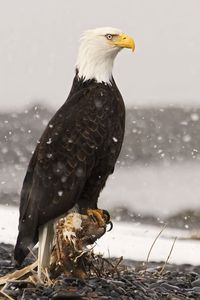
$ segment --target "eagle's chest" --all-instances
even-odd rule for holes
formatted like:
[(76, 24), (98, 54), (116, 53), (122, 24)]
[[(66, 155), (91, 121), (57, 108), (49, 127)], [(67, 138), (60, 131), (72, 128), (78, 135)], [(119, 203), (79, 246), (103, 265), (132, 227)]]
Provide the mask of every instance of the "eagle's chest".
[(112, 127), (111, 125), (112, 130), (110, 131), (109, 138), (109, 149), (110, 155), (116, 156), (118, 157), (120, 151), (122, 146), (124, 135), (124, 122), (125, 122), (123, 117), (118, 118), (120, 119), (115, 119), (113, 122)]
[(124, 136), (125, 126), (125, 110), (123, 102), (119, 102), (115, 103), (115, 106), (113, 106), (113, 110), (110, 118), (108, 121), (108, 140), (106, 144), (105, 151), (105, 160), (107, 160), (108, 164), (113, 166), (115, 163), (119, 155), (122, 145)]

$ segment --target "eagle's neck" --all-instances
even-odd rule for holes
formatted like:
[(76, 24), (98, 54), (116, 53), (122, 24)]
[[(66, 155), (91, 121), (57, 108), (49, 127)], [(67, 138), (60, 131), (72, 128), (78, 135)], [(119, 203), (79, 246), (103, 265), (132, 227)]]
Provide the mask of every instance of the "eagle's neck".
[(79, 50), (76, 66), (78, 73), (79, 78), (81, 78), (85, 81), (94, 79), (97, 82), (103, 82), (107, 84), (111, 84), (112, 75), (113, 63), (118, 51), (109, 51), (105, 52), (105, 49), (100, 49), (92, 47), (91, 48), (82, 46)]

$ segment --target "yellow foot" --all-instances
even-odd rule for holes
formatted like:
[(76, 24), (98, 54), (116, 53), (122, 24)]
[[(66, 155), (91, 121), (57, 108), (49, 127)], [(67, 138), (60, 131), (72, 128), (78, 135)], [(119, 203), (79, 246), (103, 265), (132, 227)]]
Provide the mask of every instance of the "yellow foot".
[(109, 221), (108, 213), (107, 215), (104, 210), (98, 209), (87, 209), (87, 213), (89, 217), (90, 216), (93, 220), (93, 221), (98, 223), (99, 227), (105, 227), (105, 226)]

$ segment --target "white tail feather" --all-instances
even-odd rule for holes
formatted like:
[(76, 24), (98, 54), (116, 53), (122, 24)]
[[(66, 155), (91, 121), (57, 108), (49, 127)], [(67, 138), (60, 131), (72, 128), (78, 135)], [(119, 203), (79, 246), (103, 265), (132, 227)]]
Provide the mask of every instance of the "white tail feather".
[(45, 269), (49, 267), (51, 253), (54, 235), (54, 222), (52, 221), (49, 222), (39, 228), (39, 244), (38, 263), (38, 275), (41, 280), (42, 275), (42, 271), (43, 273)]

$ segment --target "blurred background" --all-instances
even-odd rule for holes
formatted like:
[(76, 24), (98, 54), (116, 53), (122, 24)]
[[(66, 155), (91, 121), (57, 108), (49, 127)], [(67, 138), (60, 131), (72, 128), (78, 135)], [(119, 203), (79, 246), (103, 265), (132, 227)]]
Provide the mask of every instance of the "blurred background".
[(74, 75), (74, 69), (80, 36), (84, 30), (102, 26), (110, 26), (120, 28), (134, 38), (137, 50), (133, 53), (124, 49), (116, 59), (113, 74), (127, 106), (126, 134), (123, 148), (114, 174), (110, 178), (100, 198), (100, 206), (109, 209), (116, 220), (124, 220), (154, 224), (166, 222), (171, 226), (188, 229), (197, 227), (200, 219), (200, 12), (200, 0), (153, 0), (97, 1), (37, 0), (33, 1), (21, 0), (0, 0), (0, 138), (0, 204), (6, 206), (18, 206), (21, 187), (28, 163), (40, 136), (51, 117), (67, 98)]

